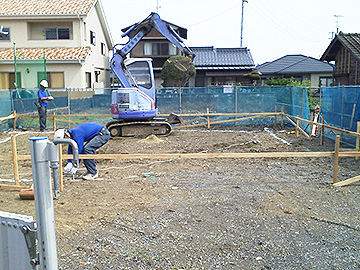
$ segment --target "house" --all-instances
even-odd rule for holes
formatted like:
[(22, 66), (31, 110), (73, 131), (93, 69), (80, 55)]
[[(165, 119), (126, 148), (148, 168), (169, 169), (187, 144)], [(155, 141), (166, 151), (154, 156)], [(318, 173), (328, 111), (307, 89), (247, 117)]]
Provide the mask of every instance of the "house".
[[(154, 28), (147, 35), (143, 37), (141, 41), (136, 45), (130, 53), (130, 57), (135, 58), (140, 58), (145, 57), (153, 59), (153, 66), (154, 70), (155, 82), (156, 86), (160, 86), (162, 82), (161, 75), (161, 70), (163, 65), (168, 58), (175, 55), (180, 55), (181, 51), (168, 41), (168, 39), (162, 35)], [(166, 21), (163, 22), (168, 25), (183, 39), (187, 40), (187, 29)], [(134, 24), (121, 30), (125, 33), (126, 31), (134, 26)], [(129, 38), (133, 38), (134, 34), (135, 33), (131, 33)]]
[(252, 84), (252, 81), (246, 75), (253, 71), (255, 67), (254, 62), (249, 49), (245, 48), (215, 48), (212, 46), (207, 47), (191, 47), (196, 56), (194, 60), (194, 64), (197, 72), (196, 77), (193, 82), (189, 81), (196, 87), (215, 85), (229, 85), (237, 83), (245, 85)]
[(320, 61), (335, 62), (334, 77), (334, 85), (360, 85), (360, 33), (344, 33), (340, 32), (340, 33), (336, 35), (322, 56)]
[(302, 81), (306, 80), (310, 81), (312, 87), (327, 86), (333, 85), (333, 79), (332, 75), (333, 71), (333, 66), (328, 63), (326, 63), (314, 58), (302, 55), (286, 55), (274, 61), (265, 63), (257, 66), (255, 69), (261, 73), (262, 84), (264, 84), (267, 79), (276, 78), (293, 78)]
[[(17, 70), (18, 87), (25, 88), (32, 88), (37, 87), (40, 80), (46, 78), (49, 82), (49, 88), (55, 89), (72, 88), (96, 88), (109, 87), (109, 52), (112, 47), (113, 43), (100, 0), (12, 0), (10, 1), (2, 1), (0, 12), (0, 24), (8, 34), (0, 40), (0, 89), (9, 89), (14, 88), (15, 74), (14, 56), (22, 61), (27, 61), (28, 67), (25, 72), (21, 69)], [(46, 75), (32, 66), (32, 62), (40, 61), (45, 58), (46, 64)], [(16, 47), (16, 55), (13, 54)]]

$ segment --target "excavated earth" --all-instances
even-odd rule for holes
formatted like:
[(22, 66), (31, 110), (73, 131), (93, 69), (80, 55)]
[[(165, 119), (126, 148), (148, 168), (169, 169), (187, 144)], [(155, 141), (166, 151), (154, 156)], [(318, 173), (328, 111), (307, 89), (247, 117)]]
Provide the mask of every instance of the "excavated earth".
[[(98, 160), (99, 179), (87, 181), (65, 177), (64, 190), (59, 199), (54, 199), (59, 269), (278, 269), (360, 269), (360, 182), (343, 187), (333, 187), (333, 157), (303, 158), (285, 158), (252, 158), (168, 159)], [(208, 129), (176, 130), (168, 137), (126, 138), (112, 139), (97, 152), (102, 154), (119, 153), (139, 154), (184, 153), (312, 152), (334, 151), (334, 142), (326, 139), (324, 145), (320, 147), (319, 138), (309, 140), (303, 136), (296, 137), (290, 128), (258, 126), (244, 127), (235, 126)], [(35, 206), (33, 200), (20, 200), (18, 191), (0, 190), (0, 210), (27, 215), (35, 216)], [(359, 160), (352, 158), (340, 158), (339, 180), (344, 180), (360, 174)], [(19, 154), (30, 154), (28, 137), (40, 135), (36, 133), (18, 133), (16, 139)], [(23, 180), (22, 185), (31, 185), (24, 179), (31, 179), (31, 161), (19, 161), (20, 176)], [(0, 148), (2, 155), (11, 155), (11, 146), (8, 133), (2, 133)], [(12, 179), (12, 164), (6, 161), (1, 166), (0, 179)], [(52, 139), (53, 133), (49, 132), (47, 136)], [(350, 149), (340, 148), (344, 152)], [(80, 172), (85, 172), (82, 165)]]

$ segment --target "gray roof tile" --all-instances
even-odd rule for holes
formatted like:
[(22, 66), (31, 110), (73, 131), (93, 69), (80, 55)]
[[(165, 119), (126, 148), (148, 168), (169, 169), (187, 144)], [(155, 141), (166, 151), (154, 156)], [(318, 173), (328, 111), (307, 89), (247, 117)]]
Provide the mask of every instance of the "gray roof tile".
[(314, 58), (301, 55), (287, 55), (272, 62), (268, 62), (260, 65), (255, 68), (263, 74), (272, 74), (276, 73), (281, 74), (287, 74), (292, 73), (290, 74), (301, 73), (319, 73), (332, 72), (334, 68), (330, 64), (323, 62)]
[(209, 47), (191, 47), (196, 56), (194, 60), (195, 67), (235, 67), (239, 68), (244, 67), (255, 67), (250, 51), (246, 48), (215, 48), (211, 46)]

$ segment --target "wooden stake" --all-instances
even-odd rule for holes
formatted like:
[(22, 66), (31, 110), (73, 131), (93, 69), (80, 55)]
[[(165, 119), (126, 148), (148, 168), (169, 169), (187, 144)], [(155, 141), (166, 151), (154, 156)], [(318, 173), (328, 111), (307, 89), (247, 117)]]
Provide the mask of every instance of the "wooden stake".
[(53, 112), (53, 131), (56, 131), (56, 117), (55, 119), (56, 112)]
[(281, 107), (281, 125), (282, 129), (284, 126), (284, 109), (285, 108)]
[(310, 121), (309, 132), (309, 140), (313, 139), (312, 138), (312, 133), (313, 127), (314, 121), (313, 123), (314, 119), (314, 115), (312, 111), (311, 113), (311, 117), (310, 119), (311, 123)]
[(210, 129), (210, 119), (209, 112), (209, 108), (207, 108), (207, 128)]
[(338, 182), (338, 172), (339, 168), (338, 167), (339, 163), (339, 159), (340, 141), (340, 135), (337, 135), (336, 138), (335, 145), (334, 162), (334, 169), (333, 182), (334, 184)]
[(275, 106), (275, 110), (274, 123), (275, 128), (277, 125), (277, 106)]
[(296, 137), (299, 137), (299, 117), (297, 114), (296, 119), (296, 129), (295, 134), (296, 132)]
[(320, 145), (324, 145), (324, 134), (325, 130), (324, 121), (325, 123), (324, 119), (324, 115), (322, 115), (321, 124), (322, 124), (321, 127), (321, 134), (320, 141)]
[(62, 144), (60, 144), (58, 145), (59, 157), (59, 170), (58, 168), (59, 178), (60, 190), (62, 193), (63, 189), (63, 165), (62, 161), (63, 157), (62, 150)]
[(84, 116), (84, 121), (87, 122), (87, 113), (85, 111)]
[(14, 175), (15, 185), (18, 186), (19, 186), (19, 178), (18, 161), (17, 154), (16, 139), (15, 135), (13, 135), (11, 136), (12, 150), (12, 155), (13, 165)]
[[(360, 151), (359, 147), (360, 145), (360, 136), (357, 136), (356, 139), (356, 151)], [(358, 121), (357, 124), (357, 133), (360, 133), (360, 121)], [(358, 160), (359, 158), (357, 157), (354, 159)]]

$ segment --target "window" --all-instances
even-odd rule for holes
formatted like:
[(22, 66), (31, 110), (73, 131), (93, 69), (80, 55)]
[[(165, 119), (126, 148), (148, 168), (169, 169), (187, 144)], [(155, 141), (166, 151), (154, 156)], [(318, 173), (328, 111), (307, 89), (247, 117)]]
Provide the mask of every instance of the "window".
[(39, 82), (44, 79), (48, 80), (49, 88), (65, 88), (64, 79), (64, 73), (62, 72), (46, 72), (46, 76), (44, 72), (38, 72), (37, 74), (37, 78)]
[(144, 44), (144, 55), (176, 55), (176, 47), (169, 43), (151, 43), (149, 42)]
[(91, 31), (90, 32), (90, 43), (95, 46), (96, 44), (96, 36), (95, 32)]
[(331, 77), (320, 77), (319, 80), (319, 87), (324, 87), (333, 86), (333, 78)]
[(48, 40), (68, 39), (70, 39), (70, 29), (68, 28), (46, 28), (45, 31), (45, 38)]
[(85, 74), (86, 80), (86, 88), (91, 88), (91, 73), (90, 72), (86, 72)]
[[(151, 79), (150, 70), (149, 66), (147, 62), (135, 62), (128, 65), (127, 64), (127, 69), (131, 75), (135, 80), (137, 85), (141, 86), (145, 88), (150, 89), (152, 86)], [(129, 81), (131, 81), (130, 77), (129, 79), (128, 77)]]
[(101, 43), (101, 54), (105, 56), (106, 54), (106, 45), (103, 43)]
[(10, 41), (10, 28), (8, 28), (5, 27), (1, 29), (0, 27), (0, 33), (1, 33), (0, 37), (0, 41)]

